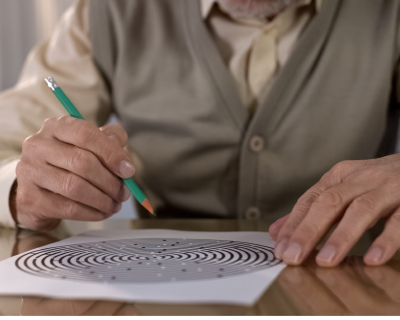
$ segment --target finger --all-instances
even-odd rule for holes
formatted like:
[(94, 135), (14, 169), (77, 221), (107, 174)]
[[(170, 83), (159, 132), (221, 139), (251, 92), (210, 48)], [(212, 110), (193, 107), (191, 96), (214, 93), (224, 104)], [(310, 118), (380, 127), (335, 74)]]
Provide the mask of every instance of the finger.
[(284, 253), (287, 248), (290, 238), (293, 233), (297, 228), (307, 214), (312, 204), (325, 188), (322, 183), (318, 183), (309, 190), (301, 197), (300, 197), (289, 216), (280, 229), (275, 243), (275, 254), (277, 258), (282, 259)]
[(54, 166), (71, 172), (81, 177), (92, 184), (118, 202), (123, 202), (129, 199), (130, 193), (124, 184), (122, 180), (107, 169), (92, 152), (80, 148), (54, 139), (49, 139), (43, 146), (42, 154), (45, 161)]
[(115, 213), (107, 213), (81, 203), (70, 199), (58, 194), (56, 194), (45, 189), (42, 190), (44, 196), (43, 199), (48, 199), (47, 206), (46, 205), (46, 201), (43, 201), (43, 210), (47, 209), (47, 214), (51, 217), (70, 220), (79, 221), (101, 221), (107, 219)]
[(28, 188), (24, 186), (18, 190), (19, 204), (19, 210), (25, 214), (21, 214), (20, 223), (25, 226), (29, 226), (33, 230), (43, 230), (54, 229), (53, 222), (54, 220), (56, 224), (61, 219), (81, 221), (101, 221), (111, 216), (113, 214), (107, 214), (93, 208), (67, 198), (36, 186), (32, 186)]
[(353, 200), (375, 188), (373, 184), (364, 183), (360, 184), (359, 181), (350, 180), (332, 188), (321, 194), (311, 207), (307, 215), (293, 234), (290, 240), (288, 248), (283, 255), (283, 259), (287, 264), (294, 265), (302, 264), (309, 254), (332, 228), (343, 216), (347, 208)]
[(335, 186), (341, 183), (346, 175), (358, 166), (356, 161), (345, 161), (336, 165), (327, 173), (321, 178), (319, 182), (309, 189), (304, 195), (300, 197), (289, 216), (289, 217), (279, 231), (275, 245), (275, 255), (280, 259), (282, 259), (284, 251), (286, 250), (291, 236), (303, 220), (309, 211), (312, 205), (321, 194), (330, 188)]
[(36, 170), (30, 174), (35, 175), (31, 181), (38, 186), (54, 193), (64, 196), (64, 197), (91, 207), (107, 214), (112, 214), (116, 213), (121, 209), (122, 205), (120, 202), (117, 202), (100, 190), (82, 178), (75, 174), (59, 168), (54, 167), (50, 165), (46, 165), (40, 170)]
[(393, 269), (392, 267), (385, 265), (386, 266), (374, 267), (365, 267), (364, 270), (365, 274), (372, 280), (375, 285), (383, 290), (387, 295), (390, 299), (398, 303), (400, 302), (400, 272)]
[(373, 243), (364, 258), (365, 263), (368, 265), (381, 265), (385, 263), (392, 258), (400, 246), (400, 209), (397, 209), (388, 219), (385, 225), (384, 231), (382, 233)]
[(269, 228), (269, 233), (272, 239), (275, 240), (276, 240), (279, 232), (282, 227), (285, 223), (289, 217), (289, 215), (287, 215), (283, 217), (274, 222)]
[(373, 188), (373, 184), (361, 184), (357, 182), (344, 182), (322, 193), (318, 197), (313, 203), (309, 211), (293, 233), (290, 238), (287, 248), (281, 257), (285, 263), (294, 265), (301, 264), (310, 252), (344, 213), (344, 212), (353, 199), (368, 191)]
[(119, 146), (124, 147), (126, 146), (128, 140), (128, 136), (126, 132), (121, 125), (117, 124), (109, 124), (100, 128), (100, 130), (106, 134), (110, 139), (118, 143)]
[(280, 276), (278, 277), (278, 281), (285, 291), (286, 294), (290, 295), (299, 307), (303, 309), (305, 313), (313, 315), (344, 315), (348, 312), (345, 307), (315, 275), (304, 267), (289, 268), (284, 269)]
[(326, 242), (324, 246), (316, 258), (317, 263), (321, 266), (334, 266), (340, 263), (349, 251), (355, 244), (367, 229), (372, 226), (382, 217), (393, 211), (398, 206), (400, 202), (397, 192), (394, 192), (393, 188), (381, 188), (365, 193), (352, 201), (337, 227)]
[(110, 139), (107, 135), (92, 124), (83, 120), (70, 117), (61, 117), (56, 120), (52, 119), (46, 122), (44, 126), (49, 128), (55, 138), (62, 141), (90, 151), (95, 154), (106, 167), (115, 174), (123, 178), (130, 178), (134, 173), (134, 167), (127, 152)]

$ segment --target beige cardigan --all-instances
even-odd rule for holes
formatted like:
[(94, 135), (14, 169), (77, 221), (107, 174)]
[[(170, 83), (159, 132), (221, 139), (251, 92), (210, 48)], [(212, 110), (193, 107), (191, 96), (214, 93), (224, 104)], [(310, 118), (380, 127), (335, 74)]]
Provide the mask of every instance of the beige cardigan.
[[(386, 119), (393, 76), (396, 70), (399, 53), (399, 1), (334, 0), (324, 1), (320, 12), (307, 27), (286, 64), (275, 80), (268, 95), (252, 119), (242, 104), (234, 82), (201, 18), (198, 1), (176, 0), (121, 0), (117, 1), (97, 0), (90, 3), (90, 42), (83, 44), (93, 48), (94, 57), (88, 56), (88, 61), (94, 61), (110, 95), (99, 95), (94, 103), (91, 99), (76, 101), (77, 105), (88, 106), (82, 109), (84, 117), (101, 124), (106, 120), (102, 110), (116, 111), (129, 135), (129, 146), (138, 168), (137, 178), (155, 205), (182, 209), (216, 216), (274, 220), (289, 212), (299, 196), (336, 163), (343, 160), (374, 158), (386, 129)], [(21, 98), (37, 99), (50, 94), (43, 85), (35, 91), (24, 91), (30, 84), (28, 78), (18, 96), (4, 96), (0, 103), (1, 116), (9, 115), (22, 124), (20, 130), (6, 123), (0, 127), (1, 158), (17, 155), (20, 150), (16, 147), (24, 138), (37, 130), (37, 121), (27, 115), (55, 115), (61, 113), (55, 99), (53, 104), (30, 109)], [(70, 84), (69, 94), (74, 102), (74, 92), (104, 90), (103, 84), (94, 78)], [(49, 61), (54, 77), (70, 71), (55, 58)], [(94, 64), (82, 63), (82, 72)], [(49, 43), (53, 45), (69, 47), (62, 43)], [(20, 111), (17, 116), (13, 111), (16, 107)]]

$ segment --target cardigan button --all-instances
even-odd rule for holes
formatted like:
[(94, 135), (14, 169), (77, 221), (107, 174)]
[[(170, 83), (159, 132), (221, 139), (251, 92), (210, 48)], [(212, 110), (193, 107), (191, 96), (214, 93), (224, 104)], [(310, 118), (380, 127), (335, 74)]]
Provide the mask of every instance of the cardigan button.
[(246, 214), (245, 215), (247, 220), (259, 220), (261, 216), (261, 212), (260, 211), (257, 207), (250, 207), (246, 212)]
[(255, 136), (251, 138), (250, 143), (250, 148), (253, 152), (258, 153), (263, 150), (264, 146), (264, 140), (262, 137), (258, 136)]

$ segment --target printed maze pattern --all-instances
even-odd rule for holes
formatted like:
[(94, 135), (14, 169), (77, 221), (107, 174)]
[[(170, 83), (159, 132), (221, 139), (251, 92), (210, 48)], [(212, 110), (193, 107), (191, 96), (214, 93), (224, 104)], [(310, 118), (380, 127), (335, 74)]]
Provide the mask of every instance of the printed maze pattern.
[(281, 262), (274, 256), (272, 248), (245, 242), (201, 239), (154, 239), (135, 239), (115, 240), (68, 245), (36, 250), (23, 255), (17, 259), (16, 265), (19, 269), (32, 275), (53, 278), (90, 282), (116, 283), (120, 284), (145, 283), (154, 283), (176, 281), (190, 281), (228, 277), (261, 270), (276, 265)]

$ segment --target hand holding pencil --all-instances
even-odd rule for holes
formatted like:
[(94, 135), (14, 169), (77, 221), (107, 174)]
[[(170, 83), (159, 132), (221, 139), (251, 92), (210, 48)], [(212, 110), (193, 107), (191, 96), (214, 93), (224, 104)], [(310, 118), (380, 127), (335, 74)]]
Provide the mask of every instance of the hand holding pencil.
[[(83, 117), (73, 104), (57, 84), (52, 77), (45, 78), (45, 80), (49, 87), (53, 92), (59, 100), (60, 102), (69, 113), (72, 117), (83, 120)], [(124, 181), (125, 185), (133, 195), (150, 213), (154, 214), (153, 209), (150, 203), (145, 195), (131, 178), (125, 178)]]
[[(120, 210), (123, 202), (129, 198), (131, 193), (129, 187), (136, 192), (135, 186), (129, 184), (130, 179), (134, 173), (134, 167), (127, 152), (123, 148), (127, 142), (127, 134), (119, 125), (108, 125), (100, 129), (88, 122), (73, 116), (64, 116), (47, 119), (44, 123), (40, 131), (26, 140), (23, 145), (21, 159), (17, 167), (17, 179), (18, 185), (16, 193), (11, 193), (16, 196), (10, 202), (15, 202), (14, 215), (19, 223), (28, 228), (36, 230), (51, 230), (63, 219), (86, 221), (98, 221), (108, 218)], [(142, 192), (137, 195), (139, 202), (147, 200)], [(63, 98), (62, 103), (68, 101)]]

